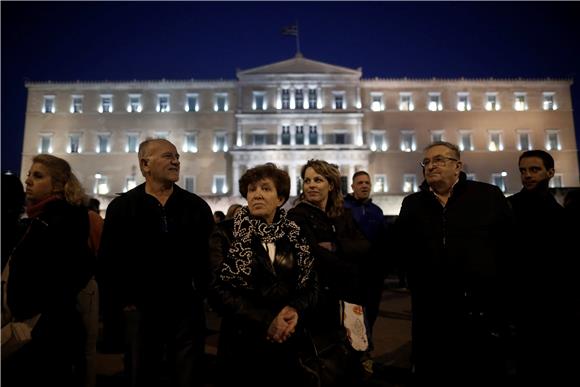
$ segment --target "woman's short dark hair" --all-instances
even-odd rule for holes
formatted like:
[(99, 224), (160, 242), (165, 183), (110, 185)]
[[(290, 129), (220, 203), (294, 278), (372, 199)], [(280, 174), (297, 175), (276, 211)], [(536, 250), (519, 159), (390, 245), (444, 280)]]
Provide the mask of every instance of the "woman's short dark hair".
[(239, 181), (239, 193), (245, 198), (247, 198), (248, 189), (249, 185), (254, 184), (263, 179), (271, 179), (275, 185), (278, 196), (284, 199), (282, 205), (288, 200), (290, 193), (290, 179), (289, 174), (272, 163), (267, 163), (262, 165), (259, 165), (246, 171)]

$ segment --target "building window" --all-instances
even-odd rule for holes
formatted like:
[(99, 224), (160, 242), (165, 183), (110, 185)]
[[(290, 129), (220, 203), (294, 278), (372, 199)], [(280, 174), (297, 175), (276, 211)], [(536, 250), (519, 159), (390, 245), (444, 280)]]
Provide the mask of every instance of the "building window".
[(387, 180), (386, 175), (376, 175), (374, 176), (374, 180), (373, 191), (376, 193), (381, 193), (388, 192)]
[(185, 111), (190, 112), (198, 112), (199, 110), (199, 95), (196, 93), (189, 93), (187, 94), (186, 95), (186, 100)]
[(183, 186), (186, 191), (193, 193), (195, 192), (195, 177), (193, 176), (185, 176), (183, 179)]
[(412, 95), (412, 93), (405, 92), (401, 92), (403, 93), (400, 93), (399, 104), (399, 111), (413, 111), (414, 109), (414, 105)]
[(428, 95), (428, 103), (427, 107), (429, 111), (442, 111), (443, 109), (442, 103), (441, 94), (440, 92), (429, 92)]
[(489, 139), (488, 150), (494, 152), (499, 151), (503, 151), (504, 147), (503, 148), (503, 143), (502, 132), (500, 131), (490, 131), (489, 134)]
[(228, 191), (228, 189), (225, 176), (221, 175), (214, 175), (213, 180), (212, 189), (212, 193), (215, 194), (226, 194)]
[(290, 145), (291, 142), (290, 127), (289, 125), (282, 125), (281, 141), (282, 145)]
[(459, 145), (460, 151), (473, 151), (474, 149), (472, 138), (472, 133), (470, 132), (460, 132), (459, 139)]
[(125, 178), (125, 182), (123, 190), (123, 192), (126, 192), (136, 187), (137, 186), (136, 179), (134, 175), (130, 176), (128, 176)]
[(403, 179), (403, 192), (408, 193), (417, 191), (417, 179), (415, 174), (404, 174)]
[(252, 134), (252, 145), (259, 146), (267, 145), (267, 135), (265, 132), (261, 131), (254, 131)]
[(342, 145), (350, 143), (348, 133), (344, 130), (336, 130), (331, 134), (331, 138), (330, 140), (332, 144)]
[(339, 91), (337, 92), (333, 92), (334, 105), (334, 109), (337, 110), (341, 110), (346, 109), (345, 96), (345, 92), (343, 91)]
[(469, 93), (465, 92), (458, 92), (457, 95), (457, 110), (460, 111), (470, 111), (471, 109), (471, 105)]
[(475, 181), (476, 179), (476, 175), (473, 173), (466, 173), (466, 179), (468, 180)]
[(384, 94), (381, 92), (371, 92), (370, 96), (371, 98), (371, 102), (370, 109), (373, 111), (384, 111), (385, 108), (384, 103)]
[(281, 101), (282, 103), (282, 109), (289, 109), (290, 107), (290, 93), (289, 89), (282, 89)]
[(296, 125), (295, 130), (295, 141), (296, 145), (304, 145), (304, 126), (302, 125)]
[(55, 96), (53, 95), (45, 95), (43, 100), (42, 113), (55, 113)]
[(184, 179), (184, 186), (187, 191), (193, 193), (195, 192), (196, 184), (195, 177), (193, 176), (185, 176)]
[(216, 93), (214, 97), (214, 111), (219, 112), (224, 112), (228, 111), (228, 94), (226, 93)]
[(98, 109), (99, 113), (112, 113), (113, 111), (113, 96), (111, 95), (101, 95), (100, 98), (101, 98), (100, 105)]
[(552, 188), (562, 188), (563, 186), (563, 178), (562, 174), (555, 174), (549, 182), (549, 187)]
[(127, 107), (127, 111), (130, 112), (141, 112), (142, 110), (141, 94), (129, 94), (129, 102)]
[(157, 109), (156, 107), (157, 112), (161, 112), (162, 113), (171, 111), (170, 110), (170, 105), (169, 94), (158, 94), (157, 97)]
[(301, 89), (296, 89), (295, 92), (295, 108), (298, 109), (303, 109), (304, 107), (304, 97), (303, 90)]
[(98, 134), (97, 137), (97, 143), (96, 152), (99, 153), (109, 153), (110, 151), (110, 134)]
[(444, 141), (444, 131), (442, 130), (432, 130), (430, 134), (431, 143), (436, 142)]
[(514, 110), (519, 111), (524, 111), (528, 110), (527, 98), (527, 94), (524, 92), (515, 92), (514, 95)]
[(98, 173), (94, 175), (95, 181), (94, 186), (93, 193), (99, 195), (105, 195), (109, 193), (108, 179), (107, 176), (105, 176), (99, 173)]
[(309, 143), (310, 145), (314, 145), (318, 144), (318, 140), (317, 125), (309, 125)]
[(487, 92), (485, 96), (485, 110), (488, 111), (499, 111), (501, 107), (498, 98), (498, 94), (495, 92)]
[(67, 153), (81, 153), (80, 140), (81, 135), (78, 133), (72, 133), (70, 134), (68, 139), (69, 139), (67, 147)]
[(125, 148), (126, 153), (137, 153), (138, 151), (139, 138), (139, 134), (135, 133), (128, 133), (127, 136), (127, 140)]
[(214, 137), (213, 152), (227, 152), (228, 148), (227, 140), (227, 136), (226, 133), (222, 132), (217, 132), (219, 133), (215, 133)]
[(184, 139), (183, 147), (182, 148), (183, 152), (191, 153), (195, 153), (198, 152), (197, 141), (197, 134), (195, 133), (186, 133)]
[(253, 94), (252, 109), (255, 110), (265, 110), (267, 109), (266, 98), (266, 93), (263, 91), (254, 91)]
[(38, 149), (38, 153), (48, 154), (53, 152), (53, 135), (51, 134), (40, 134), (39, 144)]
[(492, 184), (498, 186), (502, 192), (506, 192), (507, 188), (506, 183), (507, 172), (503, 172), (499, 173), (493, 173), (492, 176)]
[(373, 131), (371, 132), (371, 136), (370, 147), (371, 151), (386, 151), (388, 147), (387, 145), (385, 133), (384, 131)]
[(532, 146), (530, 136), (530, 132), (526, 131), (520, 131), (517, 133), (518, 145), (517, 143), (518, 150), (523, 151), (531, 150)]
[(546, 149), (549, 150), (561, 150), (561, 145), (559, 135), (559, 131), (555, 130), (549, 130), (547, 131), (546, 132)]
[(83, 111), (83, 96), (81, 95), (73, 95), (71, 98), (71, 103), (70, 112), (73, 113), (82, 113)]
[(153, 137), (156, 139), (161, 139), (168, 140), (169, 138), (169, 132), (167, 131), (155, 131)]
[(555, 93), (553, 92), (544, 92), (543, 95), (543, 110), (557, 110), (557, 105), (555, 101)]
[(405, 152), (409, 152), (417, 150), (416, 149), (416, 140), (414, 131), (401, 131), (401, 138), (400, 149)]
[(317, 96), (317, 90), (315, 89), (309, 89), (308, 94), (308, 103), (309, 109), (316, 109), (318, 105)]

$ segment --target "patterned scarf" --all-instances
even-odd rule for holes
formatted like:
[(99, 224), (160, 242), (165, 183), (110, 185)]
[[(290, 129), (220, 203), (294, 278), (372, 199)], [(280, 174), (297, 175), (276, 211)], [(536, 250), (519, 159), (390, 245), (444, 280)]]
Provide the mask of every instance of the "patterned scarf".
[(296, 223), (287, 219), (284, 209), (279, 209), (273, 224), (268, 224), (262, 219), (251, 216), (249, 210), (246, 206), (237, 212), (234, 218), (233, 240), (227, 256), (223, 262), (220, 275), (221, 279), (236, 288), (253, 289), (251, 274), (252, 266), (256, 253), (252, 248), (252, 240), (255, 236), (263, 243), (273, 243), (283, 238), (289, 240), (299, 270), (297, 288), (304, 288), (312, 275), (313, 257), (310, 252), (310, 247), (306, 241), (300, 234), (300, 230)]

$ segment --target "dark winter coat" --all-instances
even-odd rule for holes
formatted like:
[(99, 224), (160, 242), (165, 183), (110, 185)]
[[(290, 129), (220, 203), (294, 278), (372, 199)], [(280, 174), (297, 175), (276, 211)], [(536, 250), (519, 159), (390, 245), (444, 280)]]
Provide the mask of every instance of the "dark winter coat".
[(108, 205), (103, 231), (99, 255), (101, 283), (106, 287), (111, 287), (107, 293), (113, 297), (113, 301), (120, 306), (135, 305), (139, 308), (158, 307), (171, 310), (175, 305), (185, 306), (194, 302), (198, 304), (206, 295), (209, 278), (209, 237), (214, 225), (213, 216), (209, 207), (203, 199), (174, 185), (173, 192), (164, 206), (154, 197), (145, 192), (145, 184), (142, 184), (116, 198)]
[[(370, 243), (361, 232), (355, 222), (349, 209), (345, 209), (339, 217), (331, 218), (321, 209), (306, 202), (301, 202), (288, 212), (288, 217), (296, 222), (303, 231), (311, 246), (315, 260), (315, 267), (318, 274), (320, 290), (316, 322), (322, 329), (339, 325), (338, 301), (342, 300), (361, 305), (364, 304), (365, 291), (361, 282), (361, 269), (368, 257)], [(337, 251), (330, 251), (318, 245), (319, 242), (331, 242), (335, 244)]]
[[(304, 345), (303, 330), (309, 309), (315, 305), (318, 289), (314, 274), (306, 287), (297, 290), (298, 276), (297, 263), (289, 240), (281, 239), (276, 241), (275, 258), (273, 264), (265, 248), (256, 236), (252, 241), (252, 249), (255, 253), (251, 268), (251, 286), (247, 289), (233, 288), (221, 280), (219, 273), (233, 239), (233, 219), (219, 223), (211, 237), (211, 260), (214, 273), (210, 294), (212, 305), (222, 316), (218, 354), (219, 385), (227, 386), (235, 384), (270, 385), (274, 381), (279, 386), (291, 386), (299, 384), (298, 350)], [(294, 307), (299, 313), (299, 323), (295, 334), (282, 344), (267, 341), (266, 336), (270, 323), (285, 305)]]
[(503, 302), (505, 297), (502, 274), (512, 254), (510, 242), (513, 225), (513, 217), (507, 201), (498, 187), (485, 183), (466, 180), (466, 174), (462, 174), (444, 208), (424, 181), (421, 191), (407, 196), (403, 201), (396, 227), (399, 243), (398, 253), (408, 260), (409, 282), (412, 294), (413, 322), (413, 356), (417, 372), (423, 374), (459, 377), (458, 369), (468, 374), (478, 375), (478, 371), (488, 367), (490, 375), (498, 371), (502, 364), (490, 364), (498, 359), (494, 338), (505, 326), (506, 311)]

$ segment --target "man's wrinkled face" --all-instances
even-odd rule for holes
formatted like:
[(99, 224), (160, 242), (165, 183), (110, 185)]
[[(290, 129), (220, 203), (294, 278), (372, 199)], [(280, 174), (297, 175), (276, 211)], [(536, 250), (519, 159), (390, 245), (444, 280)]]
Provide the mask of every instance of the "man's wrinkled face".
[(452, 150), (442, 145), (437, 145), (425, 151), (423, 162), (425, 164), (424, 171), (425, 179), (430, 186), (437, 185), (449, 188), (456, 182), (461, 170), (462, 163), (454, 153)]
[(539, 157), (523, 157), (519, 163), (519, 168), (522, 184), (526, 190), (535, 190), (541, 187), (547, 187), (550, 179), (554, 176), (554, 168), (546, 169), (543, 160)]
[(168, 141), (155, 141), (150, 144), (145, 158), (141, 161), (143, 164), (143, 168), (146, 174), (146, 178), (159, 183), (176, 183), (179, 179), (180, 166), (179, 155), (174, 145)]

